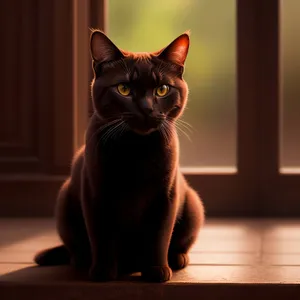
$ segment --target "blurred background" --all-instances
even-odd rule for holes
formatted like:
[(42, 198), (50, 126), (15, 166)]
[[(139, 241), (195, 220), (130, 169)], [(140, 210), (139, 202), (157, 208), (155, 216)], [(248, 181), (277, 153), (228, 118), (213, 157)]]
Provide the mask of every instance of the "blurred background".
[[(121, 48), (132, 51), (153, 51), (163, 47), (178, 35), (186, 30), (191, 28), (191, 46), (186, 65), (185, 79), (190, 87), (190, 95), (187, 108), (183, 119), (192, 125), (193, 131), (185, 130), (190, 137), (191, 141), (182, 133), (180, 133), (181, 147), (181, 163), (183, 167), (195, 168), (200, 167), (231, 168), (236, 166), (236, 131), (237, 113), (236, 90), (237, 86), (236, 69), (236, 0), (163, 0), (146, 0), (142, 1), (134, 0), (121, 1), (117, 0), (108, 0), (108, 24), (107, 31), (109, 35)], [(300, 35), (300, 23), (298, 17), (300, 9), (300, 0), (285, 0), (280, 2), (281, 8), (281, 70), (280, 74), (282, 86), (281, 101), (281, 147), (280, 158), (281, 166), (289, 168), (300, 167), (300, 86), (298, 82), (300, 77), (300, 61), (299, 57)]]
[(179, 35), (190, 28), (191, 32), (191, 44), (189, 54), (186, 63), (186, 71), (184, 77), (188, 84), (190, 92), (188, 104), (183, 119), (192, 125), (193, 129), (182, 128), (189, 135), (190, 140), (179, 130), (181, 145), (181, 166), (190, 168), (206, 167), (235, 167), (236, 163), (236, 18), (236, 0), (230, 0), (223, 1), (217, 0), (189, 0), (185, 1), (179, 0), (147, 0), (143, 1), (133, 0), (124, 1), (110, 0), (108, 4), (108, 26), (107, 30), (110, 38), (121, 48), (132, 51), (154, 51), (164, 47)]

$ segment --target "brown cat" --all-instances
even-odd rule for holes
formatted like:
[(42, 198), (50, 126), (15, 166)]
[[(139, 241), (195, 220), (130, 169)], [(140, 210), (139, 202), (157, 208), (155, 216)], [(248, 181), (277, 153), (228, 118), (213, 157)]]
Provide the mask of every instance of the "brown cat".
[(92, 31), (90, 45), (93, 61), (94, 79), (92, 85), (92, 94), (94, 111), (87, 130), (85, 146), (80, 149), (73, 160), (71, 175), (62, 186), (58, 196), (56, 215), (58, 232), (64, 244), (38, 253), (35, 258), (36, 264), (43, 265), (74, 264), (75, 266), (89, 269), (90, 279), (98, 281), (114, 280), (124, 273), (141, 272), (143, 278), (148, 281), (160, 282), (169, 280), (172, 275), (171, 269), (176, 270), (183, 268), (188, 264), (188, 252), (198, 235), (199, 230), (204, 221), (204, 208), (199, 196), (188, 184), (179, 169), (179, 147), (175, 123), (182, 113), (187, 102), (188, 88), (183, 78), (184, 64), (189, 49), (189, 34), (185, 33), (181, 35), (165, 48), (155, 53), (131, 53), (118, 49), (105, 34), (99, 31)]

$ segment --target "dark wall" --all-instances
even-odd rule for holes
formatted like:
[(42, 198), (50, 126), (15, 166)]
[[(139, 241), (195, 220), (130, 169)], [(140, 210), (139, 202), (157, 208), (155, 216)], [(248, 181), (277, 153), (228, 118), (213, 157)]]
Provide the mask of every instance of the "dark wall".
[[(0, 216), (39, 216), (52, 215), (55, 198), (60, 185), (69, 172), (71, 160), (76, 144), (78, 132), (77, 123), (82, 126), (83, 122), (79, 122), (76, 95), (79, 89), (74, 89), (74, 75), (76, 71), (74, 64), (74, 45), (79, 44), (80, 40), (74, 41), (77, 32), (74, 32), (74, 6), (75, 0), (0, 0), (0, 58), (1, 62), (0, 83)], [(86, 9), (91, 9), (94, 1), (80, 1), (77, 10), (79, 14)], [(86, 25), (83, 49), (88, 48), (87, 32), (90, 21), (85, 19)], [(82, 89), (86, 89), (87, 98), (89, 76), (83, 79), (81, 75)], [(85, 61), (86, 68), (88, 58), (86, 54), (80, 59)], [(84, 105), (88, 107), (88, 99), (84, 99)], [(97, 27), (97, 19), (94, 15), (95, 22), (93, 26)], [(84, 9), (81, 5), (87, 5)]]

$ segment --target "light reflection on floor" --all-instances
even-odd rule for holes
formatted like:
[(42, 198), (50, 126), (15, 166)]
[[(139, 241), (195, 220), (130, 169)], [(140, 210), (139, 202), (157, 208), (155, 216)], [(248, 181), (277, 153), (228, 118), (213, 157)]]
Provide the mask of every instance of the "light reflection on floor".
[[(222, 282), (234, 282), (238, 281), (249, 282), (263, 280), (273, 282), (278, 282), (286, 280), (300, 280), (300, 221), (294, 220), (289, 221), (275, 220), (221, 220), (208, 220), (190, 254), (190, 264), (188, 268), (175, 274), (173, 280), (177, 281), (210, 282), (216, 280)], [(31, 265), (33, 256), (36, 251), (59, 244), (59, 239), (56, 233), (53, 220), (2, 220), (0, 222), (0, 274), (7, 274)]]

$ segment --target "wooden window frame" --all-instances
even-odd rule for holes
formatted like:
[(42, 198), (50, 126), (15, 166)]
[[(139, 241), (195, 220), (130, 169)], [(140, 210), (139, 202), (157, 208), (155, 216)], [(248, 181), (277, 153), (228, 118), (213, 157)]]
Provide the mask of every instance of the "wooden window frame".
[[(280, 70), (279, 57), (280, 53), (279, 34), (280, 30), (279, 26), (280, 0), (237, 0), (236, 18), (237, 38), (236, 44), (237, 52), (237, 173), (185, 173), (186, 177), (202, 196), (209, 216), (300, 216), (300, 203), (298, 195), (300, 184), (300, 174), (286, 174), (280, 173), (279, 159), (280, 89), (279, 74)], [(93, 19), (94, 26), (107, 31), (107, 21), (108, 1), (100, 1), (94, 0), (91, 5), (96, 4), (98, 9), (92, 9), (91, 12), (97, 12)], [(99, 14), (100, 8), (103, 14)]]

